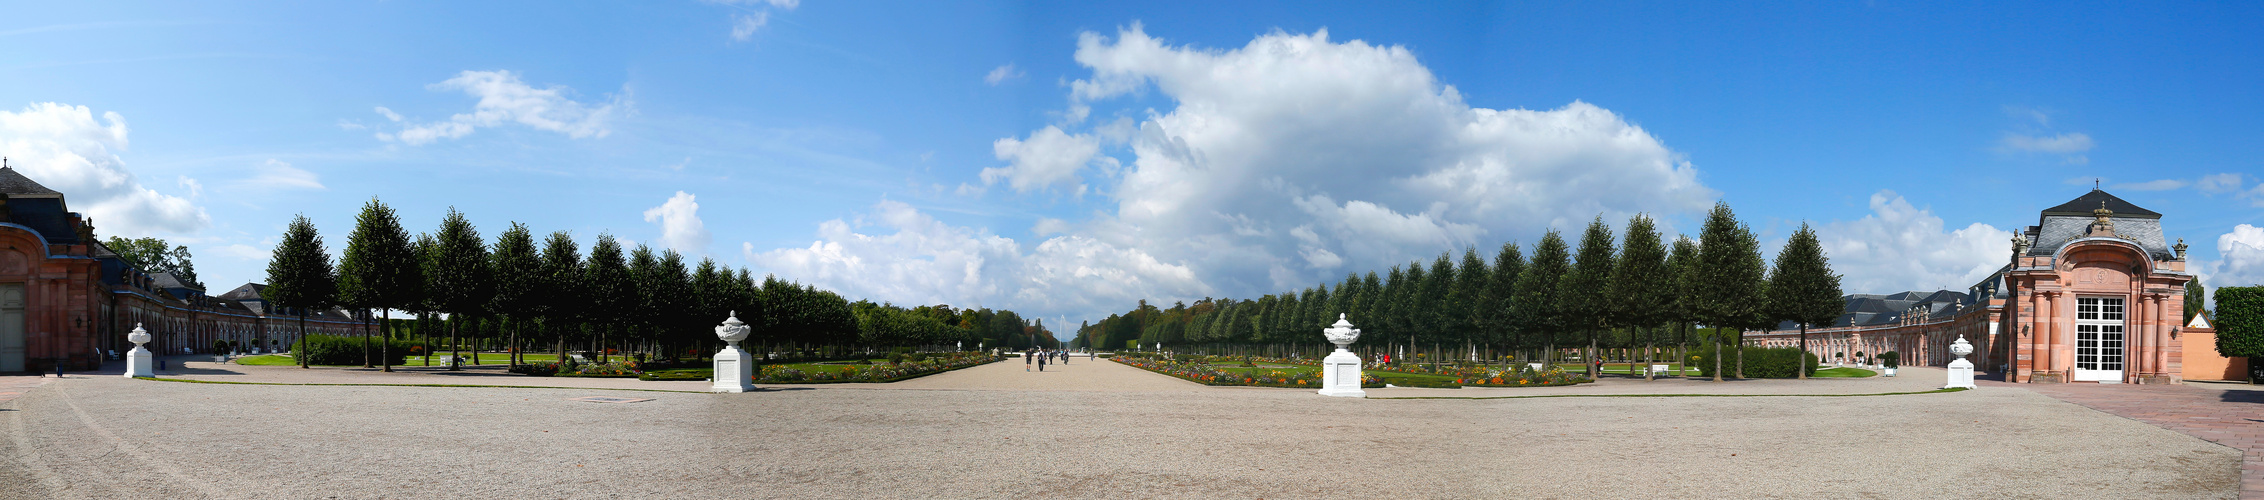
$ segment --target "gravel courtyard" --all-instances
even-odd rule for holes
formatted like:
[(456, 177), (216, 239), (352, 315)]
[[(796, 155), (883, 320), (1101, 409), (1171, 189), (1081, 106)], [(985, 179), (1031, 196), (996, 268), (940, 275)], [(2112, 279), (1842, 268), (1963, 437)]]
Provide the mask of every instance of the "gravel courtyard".
[[(1205, 387), (1107, 362), (1078, 361), (1039, 374), (1011, 361), (893, 384), (773, 386), (760, 393), (722, 395), (567, 388), (359, 387), (190, 384), (86, 375), (50, 379), (0, 406), (0, 498), (162, 498), (1055, 497), (1458, 497), (1809, 498), (1881, 497), (2232, 498), (2239, 487), (2240, 451), (2015, 388), (1992, 387), (1956, 393), (1849, 397), (1635, 397), (1498, 399), (1379, 399), (1396, 396), (1477, 396), (1543, 394), (1519, 389), (1382, 389), (1364, 400), (1320, 397), (1304, 390)], [(1616, 380), (1544, 393), (1676, 393), (1714, 388), (1739, 394), (1888, 392), (1939, 383), (1940, 371), (1913, 369), (1896, 379), (1712, 382)], [(568, 400), (588, 396), (653, 399), (634, 403), (593, 403)]]

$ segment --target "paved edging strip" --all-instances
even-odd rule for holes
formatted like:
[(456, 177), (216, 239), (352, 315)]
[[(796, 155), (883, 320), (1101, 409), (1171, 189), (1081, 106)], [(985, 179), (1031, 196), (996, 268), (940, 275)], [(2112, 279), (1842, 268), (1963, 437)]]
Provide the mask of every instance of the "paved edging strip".
[(1948, 388), (1925, 391), (1855, 394), (1574, 394), (1540, 395), (1488, 396), (1413, 396), (1391, 397), (1370, 397), (1366, 399), (1454, 399), (1473, 400), (1496, 399), (1551, 398), (1636, 398), (1677, 397), (1851, 397), (1909, 395), (1960, 392), (1969, 389), (1961, 388)]
[(615, 388), (599, 388), (543, 386), (450, 384), (395, 384), (361, 383), (328, 384), (322, 383), (290, 383), (219, 381), (138, 377), (134, 379), (164, 382), (207, 384), (242, 385), (299, 386), (389, 387), (445, 387), (468, 388), (514, 388), (539, 389), (600, 390), (707, 394), (707, 391), (692, 391), (653, 389)]

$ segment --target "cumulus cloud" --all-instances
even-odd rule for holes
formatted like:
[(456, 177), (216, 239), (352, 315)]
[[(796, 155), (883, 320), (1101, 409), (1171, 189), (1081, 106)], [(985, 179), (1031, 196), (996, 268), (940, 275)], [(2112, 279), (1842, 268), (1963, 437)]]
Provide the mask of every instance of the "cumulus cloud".
[[(561, 86), (537, 88), (524, 83), (517, 74), (507, 70), (489, 71), (473, 71), (467, 70), (448, 80), (430, 85), (428, 89), (437, 91), (454, 90), (479, 99), (472, 112), (452, 115), (448, 120), (419, 124), (411, 123), (396, 132), (381, 132), (375, 135), (380, 139), (418, 146), (444, 139), (457, 139), (473, 133), (477, 129), (515, 123), (536, 129), (561, 133), (576, 139), (593, 137), (602, 138), (610, 134), (610, 120), (629, 105), (627, 97), (615, 96), (600, 104), (578, 102), (568, 97), (570, 90)], [(376, 112), (395, 122), (405, 122), (402, 116), (385, 107), (377, 107)]]
[(129, 128), (124, 118), (116, 112), (104, 112), (99, 122), (88, 107), (51, 103), (35, 103), (17, 112), (0, 111), (0, 154), (9, 157), (9, 166), (46, 187), (64, 193), (72, 208), (93, 218), (103, 234), (122, 235), (191, 234), (210, 225), (210, 219), (205, 210), (183, 197), (163, 194), (141, 185), (116, 153), (127, 149)]
[(644, 221), (659, 224), (662, 230), (660, 241), (663, 246), (691, 256), (704, 255), (713, 238), (697, 213), (699, 207), (694, 196), (679, 190), (660, 206), (653, 207), (643, 212)]
[(1952, 231), (1946, 228), (1943, 220), (1926, 209), (1917, 208), (1895, 192), (1883, 189), (1871, 196), (1869, 205), (1873, 213), (1859, 220), (1824, 224), (1816, 229), (1835, 270), (1843, 274), (1842, 289), (1848, 293), (1890, 293), (1913, 290), (1961, 289), (1976, 282), (2009, 262), (2012, 233), (1986, 224), (1975, 223)]
[(900, 201), (881, 201), (869, 213), (852, 221), (837, 219), (820, 224), (817, 240), (805, 248), (786, 248), (750, 255), (752, 261), (782, 277), (841, 291), (850, 296), (906, 304), (949, 304), (962, 307), (1008, 307), (1034, 315), (1102, 311), (1141, 299), (1202, 297), (1212, 291), (1185, 266), (1165, 262), (1138, 249), (1124, 248), (1083, 236), (1058, 236), (1045, 240), (1026, 252), (1018, 242), (981, 229), (948, 225)]
[(1057, 184), (1077, 184), (1076, 171), (1094, 160), (1099, 152), (1099, 144), (1092, 135), (1069, 135), (1053, 125), (1032, 133), (1027, 139), (1003, 138), (994, 142), (994, 154), (997, 159), (1010, 162), (1007, 167), (984, 168), (979, 175), (987, 186), (1004, 179), (1016, 192), (1025, 192)]
[(984, 79), (987, 84), (995, 86), (1007, 80), (1018, 78), (1024, 76), (1025, 72), (1017, 69), (1014, 64), (1008, 64), (997, 67), (986, 75)]
[(267, 191), (298, 189), (317, 190), (327, 190), (326, 186), (322, 184), (316, 174), (293, 166), (288, 163), (275, 159), (270, 159), (257, 166), (252, 176), (236, 181), (232, 185), (240, 189)]
[(2212, 272), (2203, 280), (2210, 289), (2227, 286), (2264, 286), (2264, 228), (2242, 223), (2218, 238), (2219, 260), (2210, 265)]
[[(895, 234), (865, 233), (840, 220), (822, 226), (816, 244), (758, 254), (757, 258), (782, 274), (902, 302), (1007, 297), (1015, 310), (1097, 318), (1143, 297), (1152, 301), (1209, 296), (1253, 297), (1340, 278), (1345, 269), (1382, 268), (1469, 245), (1491, 248), (1508, 239), (1529, 241), (1547, 228), (1576, 228), (1599, 214), (1618, 221), (1639, 212), (1667, 215), (1701, 213), (1719, 194), (1699, 182), (1696, 168), (1649, 131), (1596, 104), (1576, 100), (1551, 109), (1494, 109), (1474, 106), (1433, 74), (1408, 48), (1330, 39), (1327, 32), (1264, 34), (1237, 48), (1171, 46), (1134, 25), (1109, 34), (1081, 33), (1073, 59), (1090, 73), (1069, 81), (1060, 122), (994, 141), (994, 154), (1008, 165), (982, 170), (983, 186), (1003, 183), (1021, 192), (1074, 185), (1108, 197), (1109, 207), (1083, 220), (1032, 226), (1044, 242), (1019, 248), (984, 229), (955, 228), (921, 218), (906, 224), (881, 224)], [(1119, 275), (1139, 278), (1133, 281), (1100, 279)]]

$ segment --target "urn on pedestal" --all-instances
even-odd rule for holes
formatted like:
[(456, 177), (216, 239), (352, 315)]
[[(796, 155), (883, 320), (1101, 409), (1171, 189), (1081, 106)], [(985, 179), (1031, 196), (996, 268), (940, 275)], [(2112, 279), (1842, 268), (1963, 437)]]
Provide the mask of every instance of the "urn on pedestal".
[(127, 366), (124, 376), (128, 378), (154, 378), (153, 361), (153, 354), (142, 345), (151, 340), (151, 335), (143, 328), (141, 324), (137, 323), (135, 328), (127, 334), (127, 339), (136, 345), (126, 356)]
[(1948, 382), (1943, 388), (1957, 388), (1976, 389), (1973, 363), (1964, 358), (1974, 352), (1974, 348), (1961, 334), (1949, 347), (1949, 352), (1959, 358), (1948, 364)]
[(1346, 347), (1357, 340), (1362, 331), (1353, 327), (1341, 312), (1339, 320), (1323, 332), (1326, 339), (1337, 346), (1337, 349), (1323, 360), (1324, 370), (1322, 386), (1318, 393), (1326, 396), (1349, 397), (1365, 397), (1365, 393), (1361, 388), (1361, 361), (1358, 356), (1348, 351)]
[(750, 329), (745, 323), (736, 318), (736, 312), (732, 311), (729, 318), (715, 329), (716, 336), (727, 343), (727, 347), (714, 355), (714, 374), (711, 392), (722, 393), (748, 392), (756, 389), (752, 383), (755, 373), (755, 360), (747, 353), (739, 348), (738, 343), (748, 337)]

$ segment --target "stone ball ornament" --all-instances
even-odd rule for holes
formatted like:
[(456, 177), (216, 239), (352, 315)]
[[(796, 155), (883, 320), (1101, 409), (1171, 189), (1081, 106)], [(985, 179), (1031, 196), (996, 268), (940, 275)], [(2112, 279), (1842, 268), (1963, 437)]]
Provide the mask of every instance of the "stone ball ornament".
[(1341, 313), (1339, 320), (1323, 331), (1325, 338), (1332, 343), (1341, 347), (1356, 342), (1362, 333), (1360, 329), (1351, 328), (1352, 324), (1347, 320), (1345, 314)]
[(715, 328), (715, 333), (721, 340), (734, 344), (747, 338), (751, 331), (750, 327), (736, 317), (736, 310), (730, 312), (730, 316), (722, 324)]
[(135, 328), (127, 334), (127, 340), (137, 345), (137, 347), (141, 344), (145, 344), (151, 340), (151, 334), (144, 329), (142, 323), (137, 323)]

